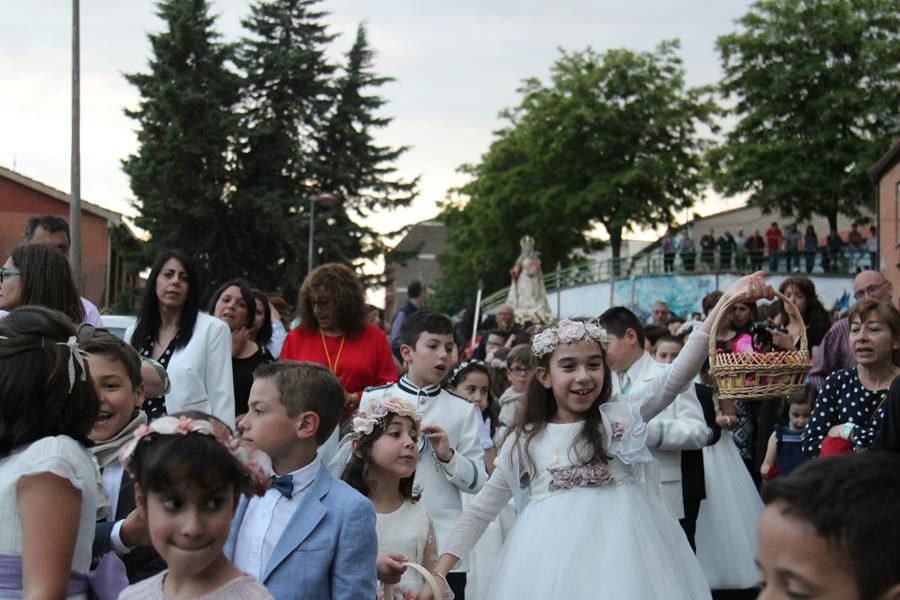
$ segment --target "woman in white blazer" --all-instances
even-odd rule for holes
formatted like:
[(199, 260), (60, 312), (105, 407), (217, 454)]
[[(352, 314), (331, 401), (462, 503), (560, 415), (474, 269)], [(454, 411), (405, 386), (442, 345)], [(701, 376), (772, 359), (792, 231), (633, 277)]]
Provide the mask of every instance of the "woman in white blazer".
[(199, 312), (199, 300), (200, 292), (196, 266), (191, 258), (179, 251), (163, 250), (157, 255), (149, 276), (137, 322), (127, 331), (125, 336), (143, 357), (153, 358), (164, 365), (171, 381), (171, 388), (165, 396), (160, 398), (147, 398), (142, 408), (151, 420), (160, 416), (186, 410), (198, 410), (211, 414), (233, 428), (235, 416), (233, 383), (231, 361), (231, 334), (228, 326), (219, 320)]

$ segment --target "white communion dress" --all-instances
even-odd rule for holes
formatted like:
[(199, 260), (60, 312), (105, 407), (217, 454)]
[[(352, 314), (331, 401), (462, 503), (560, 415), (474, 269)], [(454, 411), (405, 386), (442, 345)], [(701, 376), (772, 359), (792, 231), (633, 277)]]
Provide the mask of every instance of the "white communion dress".
[(646, 429), (638, 403), (612, 401), (602, 405), (609, 463), (581, 466), (572, 447), (584, 423), (550, 424), (534, 437), (527, 451), (535, 463), (532, 469), (524, 452), (524, 439), (515, 444), (511, 438), (499, 452), (495, 472), (458, 523), (445, 550), (456, 556), (465, 555), (491, 520), (515, 493), (520, 510), (518, 519), (503, 547), (488, 597), (495, 599), (607, 598), (687, 600), (710, 598), (709, 586), (679, 524), (663, 504), (646, 445)]
[(718, 443), (702, 448), (706, 486), (706, 498), (701, 502), (696, 529), (697, 556), (712, 589), (749, 589), (757, 586), (759, 578), (755, 564), (756, 548), (756, 528), (764, 508), (755, 485), (742, 460), (730, 432), (724, 431)]

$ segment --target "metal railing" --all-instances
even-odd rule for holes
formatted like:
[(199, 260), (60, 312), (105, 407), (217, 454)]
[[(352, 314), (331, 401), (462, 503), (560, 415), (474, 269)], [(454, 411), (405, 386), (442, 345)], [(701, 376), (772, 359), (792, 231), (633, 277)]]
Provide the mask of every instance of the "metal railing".
[[(711, 256), (701, 251), (692, 256), (670, 255), (671, 259), (657, 252), (622, 258), (580, 263), (542, 275), (547, 292), (581, 285), (611, 281), (645, 275), (683, 274), (746, 273), (758, 270), (764, 270), (773, 274), (788, 274), (792, 273), (845, 275), (852, 274), (877, 264), (876, 257), (864, 250), (853, 250), (845, 248), (832, 253), (821, 247), (817, 252), (809, 253), (801, 251), (792, 253), (780, 252), (774, 258), (760, 254), (750, 255), (746, 253), (726, 255), (727, 265), (723, 263), (721, 253), (715, 252)], [(510, 287), (505, 287), (482, 298), (482, 311), (490, 310), (505, 301)]]

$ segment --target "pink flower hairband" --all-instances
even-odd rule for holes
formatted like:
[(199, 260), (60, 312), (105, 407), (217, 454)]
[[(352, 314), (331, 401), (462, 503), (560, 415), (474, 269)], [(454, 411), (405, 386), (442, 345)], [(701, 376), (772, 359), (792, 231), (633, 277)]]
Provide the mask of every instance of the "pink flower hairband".
[(592, 340), (598, 343), (605, 349), (608, 343), (607, 330), (594, 320), (582, 321), (575, 321), (567, 319), (562, 319), (555, 325), (549, 327), (532, 337), (532, 350), (535, 357), (540, 357), (552, 353), (557, 347), (578, 342), (584, 340)]
[(235, 437), (226, 425), (217, 420), (207, 420), (195, 419), (185, 416), (165, 416), (140, 426), (133, 432), (133, 438), (121, 448), (117, 457), (127, 470), (138, 445), (152, 434), (169, 435), (186, 435), (194, 433), (210, 436), (226, 448), (250, 476), (253, 492), (262, 495), (270, 484), (271, 472), (268, 459), (258, 450), (248, 451), (239, 438)]
[(365, 406), (360, 408), (353, 420), (353, 432), (358, 435), (370, 435), (375, 427), (383, 423), (388, 414), (392, 414), (411, 418), (418, 429), (422, 415), (416, 411), (416, 407), (409, 401), (393, 395), (386, 395), (379, 398), (375, 398), (368, 401)]

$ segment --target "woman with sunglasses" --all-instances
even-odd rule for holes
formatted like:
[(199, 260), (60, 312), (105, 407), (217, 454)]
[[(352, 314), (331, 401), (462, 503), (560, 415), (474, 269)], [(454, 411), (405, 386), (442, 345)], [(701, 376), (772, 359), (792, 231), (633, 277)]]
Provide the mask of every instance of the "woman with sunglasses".
[(70, 265), (66, 256), (55, 247), (42, 244), (29, 244), (15, 247), (0, 272), (0, 313), (11, 311), (19, 306), (36, 305), (56, 310), (63, 313), (76, 325), (83, 323), (85, 319), (85, 313)]
[(329, 263), (314, 269), (303, 282), (298, 299), (298, 310), (301, 322), (288, 335), (282, 347), (279, 359), (306, 360), (327, 366), (339, 379), (347, 395), (345, 415), (352, 414), (362, 391), (367, 387), (396, 381), (397, 374), (385, 333), (366, 319), (367, 310), (362, 285), (350, 267), (336, 263)]

